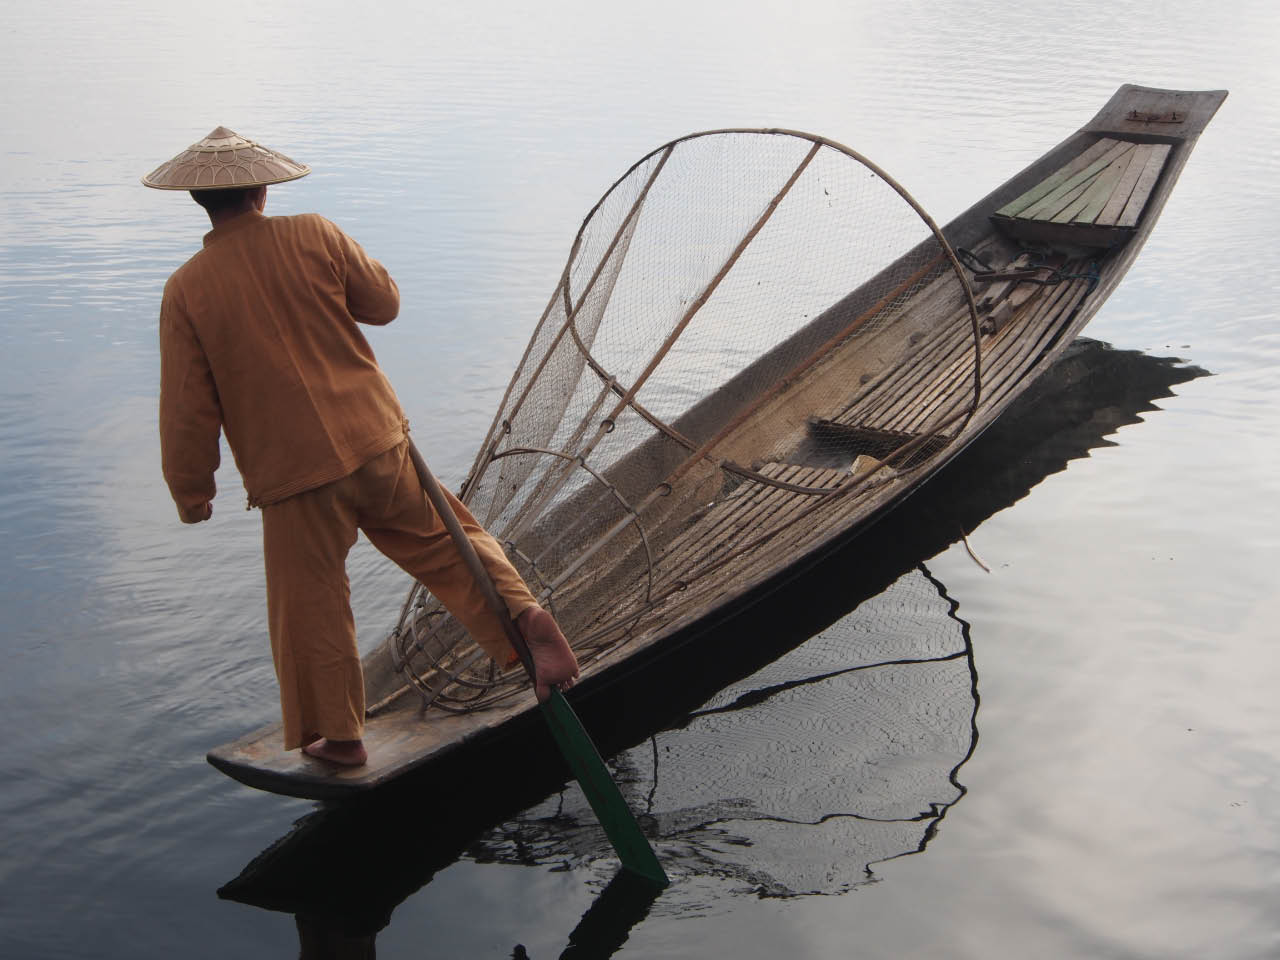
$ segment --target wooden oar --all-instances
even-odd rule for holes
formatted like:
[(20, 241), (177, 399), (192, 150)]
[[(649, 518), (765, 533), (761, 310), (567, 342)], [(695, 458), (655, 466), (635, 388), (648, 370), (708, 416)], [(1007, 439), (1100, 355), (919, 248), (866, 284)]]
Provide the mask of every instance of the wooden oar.
[[(624, 868), (660, 886), (668, 886), (669, 880), (579, 719), (560, 691), (552, 687), (549, 698), (540, 705), (553, 737), (619, 857)], [(532, 660), (527, 644), (498, 594), (495, 585), (458, 520), (447, 498), (414, 444), (409, 441), (409, 454), (428, 498), (448, 530), (491, 610), (502, 624), (507, 636), (532, 680), (536, 679)]]

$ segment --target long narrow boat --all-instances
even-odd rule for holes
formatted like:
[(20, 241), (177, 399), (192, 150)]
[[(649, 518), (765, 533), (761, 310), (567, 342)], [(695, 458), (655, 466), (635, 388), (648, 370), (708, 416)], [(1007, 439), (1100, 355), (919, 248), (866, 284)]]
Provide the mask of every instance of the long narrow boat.
[[(1208, 373), (1202, 369), (1128, 350), (1116, 350), (1082, 337), (971, 446), (912, 497), (910, 510), (895, 511), (758, 604), (682, 648), (680, 655), (628, 673), (619, 683), (578, 704), (589, 719), (612, 718), (601, 740), (610, 750), (634, 746), (618, 780), (634, 810), (642, 811), (665, 865), (677, 875), (759, 876), (770, 871), (767, 849), (725, 843), (721, 818), (706, 830), (693, 826), (727, 802), (731, 820), (777, 814), (765, 804), (745, 805), (731, 779), (707, 777), (688, 790), (665, 769), (671, 761), (702, 762), (667, 754), (665, 743), (683, 738), (696, 717), (741, 716), (743, 711), (767, 710), (768, 736), (784, 742), (831, 740), (817, 752), (861, 749), (846, 734), (861, 718), (874, 717), (880, 729), (896, 721), (877, 700), (794, 709), (794, 696), (841, 678), (840, 670), (869, 656), (912, 661), (884, 666), (907, 683), (891, 683), (905, 722), (927, 717), (963, 755), (974, 746), (972, 669), (981, 670), (981, 638), (944, 672), (908, 682), (914, 671), (939, 668), (921, 660), (920, 651), (954, 636), (954, 611), (925, 623), (912, 616), (918, 605), (890, 587), (900, 579), (918, 580), (920, 567), (994, 514), (1022, 499), (1045, 478), (1106, 444), (1117, 428), (1142, 421), (1179, 384)], [(562, 864), (610, 857), (608, 841), (572, 790), (550, 803), (540, 803), (564, 781), (530, 743), (543, 731), (531, 723), (528, 736), (497, 737), (357, 802), (326, 805), (301, 819), (219, 890), (219, 896), (267, 909), (327, 918), (341, 930), (373, 932), (384, 927), (397, 905), (465, 852), (488, 848), (484, 857)], [(897, 760), (915, 755), (910, 782), (891, 788), (879, 763), (846, 764), (836, 792), (811, 751), (814, 789), (832, 803), (807, 825), (820, 828), (831, 812), (849, 812), (849, 797), (858, 797), (855, 812), (882, 818), (886, 801), (906, 811), (913, 825), (901, 850), (922, 849), (954, 796), (951, 785), (965, 782), (956, 756), (937, 749), (938, 738), (913, 736), (901, 744), (877, 740)], [(841, 652), (829, 649), (847, 629), (873, 627), (877, 638), (895, 622), (918, 643), (909, 658), (876, 644)], [(793, 757), (776, 749), (748, 761), (765, 788), (797, 784)], [(704, 737), (706, 751), (753, 736), (750, 721)], [(495, 823), (522, 833), (514, 851), (493, 843)], [(619, 717), (619, 693), (642, 695), (645, 705)], [(405, 832), (404, 824), (430, 821), (449, 829)], [(737, 644), (743, 622), (759, 637), (746, 649)], [(795, 849), (768, 844), (784, 863), (796, 864)], [(860, 822), (874, 840), (885, 825), (875, 818)], [(653, 792), (653, 773), (660, 762), (664, 804)], [(818, 662), (810, 676), (794, 670), (809, 656)], [(807, 830), (788, 810), (783, 829)], [(535, 820), (551, 807), (555, 810), (554, 828)], [(373, 864), (397, 863), (401, 870), (367, 870)], [(648, 740), (661, 727), (656, 758)], [(345, 882), (355, 873), (364, 877), (357, 889)], [(659, 676), (663, 697), (648, 696)], [(841, 873), (862, 866), (842, 860)], [(700, 771), (684, 769), (685, 784)]]
[[(582, 694), (696, 634), (698, 628), (848, 541), (953, 458), (1055, 362), (1113, 290), (1144, 244), (1198, 137), (1226, 96), (1225, 92), (1180, 92), (1125, 85), (1092, 121), (940, 230), (891, 176), (851, 149), (814, 135), (780, 130), (714, 130), (668, 143), (630, 167), (590, 212), (461, 492), (472, 512), (501, 540), (533, 589), (556, 614), (584, 664)], [(535, 709), (521, 670), (493, 666), (424, 587), (412, 587), (392, 633), (365, 657), (370, 764), (342, 772), (282, 747), (279, 726), (270, 724), (208, 754), (210, 763), (248, 785), (295, 796), (336, 800), (366, 792), (498, 732)]]

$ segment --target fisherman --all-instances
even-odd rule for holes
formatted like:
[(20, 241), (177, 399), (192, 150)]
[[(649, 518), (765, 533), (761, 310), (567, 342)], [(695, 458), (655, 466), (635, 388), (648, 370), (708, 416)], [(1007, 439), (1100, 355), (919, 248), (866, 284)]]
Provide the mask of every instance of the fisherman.
[[(358, 531), (441, 600), (495, 662), (514, 665), (515, 653), (423, 491), (409, 454), (408, 423), (358, 324), (386, 325), (399, 314), (399, 289), (382, 265), (333, 224), (318, 215), (264, 216), (267, 186), (306, 176), (311, 168), (220, 127), (142, 179), (151, 188), (188, 191), (212, 221), (202, 248), (171, 276), (164, 289), (159, 323), (161, 378), (159, 419), (163, 473), (183, 523), (197, 523), (211, 518), (221, 429), (225, 432), (252, 506), (262, 510), (270, 641), (283, 714), (284, 746), (347, 767), (368, 762), (363, 740), (364, 688), (344, 563)], [(540, 701), (578, 677), (577, 661), (554, 618), (541, 608), (498, 544), (451, 494), (452, 506), (531, 651)]]

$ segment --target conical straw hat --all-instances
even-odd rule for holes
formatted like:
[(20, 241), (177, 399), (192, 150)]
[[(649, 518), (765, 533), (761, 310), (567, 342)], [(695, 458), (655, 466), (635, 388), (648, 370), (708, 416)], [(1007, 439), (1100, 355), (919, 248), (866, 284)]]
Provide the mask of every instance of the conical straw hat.
[(279, 183), (301, 178), (311, 172), (309, 167), (247, 139), (220, 125), (203, 139), (143, 177), (141, 182), (148, 187), (169, 190), (194, 190), (244, 188)]

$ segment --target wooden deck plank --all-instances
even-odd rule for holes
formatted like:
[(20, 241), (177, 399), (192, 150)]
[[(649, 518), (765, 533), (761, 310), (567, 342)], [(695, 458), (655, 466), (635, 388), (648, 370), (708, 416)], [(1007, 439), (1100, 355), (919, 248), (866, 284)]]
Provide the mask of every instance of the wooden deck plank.
[[(1128, 163), (1134, 151), (1131, 151), (1111, 163), (1094, 178), (1089, 187), (1075, 202), (1055, 216), (1051, 220), (1058, 223), (1089, 222), (1105, 204)], [(1092, 216), (1088, 216), (1091, 209), (1095, 211)]]
[(1100, 183), (1102, 174), (1091, 183), (1088, 188), (1049, 220), (1055, 223), (1071, 223), (1088, 207), (1099, 190), (1110, 190), (1106, 185)]
[(887, 405), (894, 403), (901, 395), (900, 385), (904, 382), (915, 379), (919, 370), (930, 363), (935, 354), (949, 352), (957, 339), (971, 339), (972, 331), (967, 303), (962, 302), (953, 306), (949, 313), (938, 317), (932, 330), (911, 348), (911, 353), (869, 386), (854, 402), (845, 408), (845, 412), (832, 419), (846, 423), (857, 423), (867, 416), (875, 416)]
[[(700, 549), (708, 537), (718, 536), (722, 528), (732, 525), (740, 511), (759, 505), (762, 500), (779, 495), (783, 492), (777, 488), (757, 485), (755, 489), (747, 488), (737, 496), (731, 496), (714, 505), (707, 513), (673, 541), (670, 547), (658, 560), (659, 568), (680, 558), (681, 552), (692, 546)], [(786, 469), (778, 470), (774, 478), (786, 482), (794, 482), (804, 468), (798, 465), (785, 465)]]
[(1091, 178), (1074, 185), (1067, 191), (1044, 201), (1033, 209), (1034, 215), (1027, 213), (1018, 219), (1022, 220), (1049, 221), (1066, 207), (1076, 202), (1088, 189), (1092, 182)]
[[(970, 357), (967, 362), (950, 371), (946, 380), (940, 380), (935, 386), (930, 402), (912, 413), (909, 419), (903, 424), (903, 428), (920, 433), (927, 433), (929, 422), (942, 419), (946, 412), (953, 404), (946, 404), (948, 399), (957, 397), (959, 387), (972, 381), (973, 375), (972, 361)], [(980, 407), (986, 403), (988, 382), (1017, 358), (1019, 352), (1016, 347), (1022, 342), (1021, 337), (1002, 339), (1000, 346), (1004, 347), (998, 359), (992, 356), (984, 357), (983, 398), (979, 401)], [(1026, 329), (1035, 329), (1033, 324), (1023, 329), (1022, 336), (1026, 336)]]
[(918, 432), (913, 424), (920, 409), (931, 409), (944, 398), (939, 391), (939, 384), (946, 382), (953, 371), (967, 367), (971, 375), (973, 359), (973, 349), (971, 341), (940, 360), (909, 400), (890, 411), (871, 425), (879, 429), (908, 433)]
[(905, 432), (919, 432), (914, 425), (921, 410), (933, 410), (948, 391), (938, 392), (938, 384), (949, 382), (957, 376), (972, 376), (974, 350), (971, 337), (965, 336), (943, 355), (939, 356), (927, 379), (919, 381), (919, 387), (910, 397), (893, 409), (885, 411), (880, 417), (866, 424), (877, 428)]
[(920, 409), (932, 409), (943, 397), (938, 384), (949, 383), (953, 371), (967, 369), (972, 380), (974, 348), (971, 339), (967, 339), (946, 355), (941, 357), (925, 378), (919, 384), (916, 390), (899, 405), (872, 424), (880, 429), (911, 433), (919, 432), (913, 424)]
[(1170, 149), (1169, 144), (1158, 144), (1149, 158), (1126, 205), (1117, 222), (1118, 227), (1135, 227), (1162, 170)]
[(957, 362), (962, 362), (964, 356), (972, 354), (973, 350), (971, 338), (953, 344), (949, 350), (933, 358), (929, 367), (921, 369), (921, 378), (913, 388), (911, 393), (899, 395), (892, 404), (886, 404), (859, 420), (853, 425), (891, 432), (903, 432), (903, 428), (899, 425), (904, 416), (926, 400), (930, 378), (935, 377), (940, 370), (949, 369)]
[(1045, 219), (1060, 211), (1063, 205), (1062, 198), (1072, 194), (1079, 196), (1079, 186), (1087, 184), (1115, 160), (1131, 151), (1135, 145), (1129, 142), (1117, 141), (1115, 145), (1087, 167), (1065, 181), (1041, 201), (1019, 214), (1017, 219)]
[(1154, 144), (1139, 144), (1134, 150), (1124, 173), (1103, 209), (1093, 221), (1097, 225), (1115, 225), (1129, 198), (1154, 148)]
[[(983, 408), (990, 408), (998, 395), (1002, 384), (1037, 359), (1047, 343), (1070, 315), (1075, 305), (1088, 289), (1088, 282), (1081, 280), (1068, 280), (1058, 285), (1028, 316), (1019, 336), (1010, 338), (1005, 350), (989, 366), (984, 377), (984, 391)], [(1067, 269), (1078, 268), (1078, 264), (1070, 264)]]
[[(729, 547), (728, 551), (719, 548), (712, 554), (695, 554), (702, 562), (683, 571), (691, 586), (679, 594), (681, 606), (694, 602), (703, 594), (722, 589), (724, 579), (734, 563), (743, 562), (743, 558), (733, 556), (733, 549), (771, 529), (783, 529), (793, 521), (795, 516), (816, 502), (813, 496), (791, 494), (774, 504), (775, 509), (768, 512), (769, 527), (754, 524), (744, 536), (720, 543), (719, 547)], [(831, 489), (851, 478), (847, 472), (830, 468), (804, 468), (804, 476), (810, 485)], [(738, 524), (736, 532), (742, 533), (747, 524)], [(754, 562), (757, 558), (748, 553), (744, 560)], [(715, 570), (716, 565), (722, 565), (723, 569)]]
[(1095, 182), (1095, 189), (1089, 192), (1088, 203), (1071, 218), (1071, 222), (1092, 224), (1107, 204), (1131, 164), (1133, 156), (1138, 150), (1135, 146), (1135, 150), (1113, 162), (1108, 168), (1101, 173)]
[(1104, 136), (1059, 170), (1044, 179), (1013, 201), (998, 210), (998, 215), (1015, 216), (1041, 200), (1065, 181), (1086, 167), (1113, 147), (1118, 141)]

